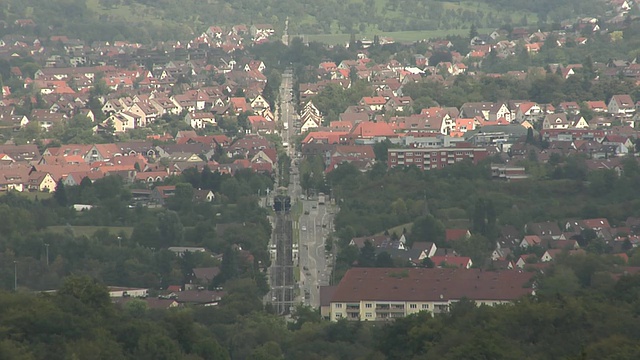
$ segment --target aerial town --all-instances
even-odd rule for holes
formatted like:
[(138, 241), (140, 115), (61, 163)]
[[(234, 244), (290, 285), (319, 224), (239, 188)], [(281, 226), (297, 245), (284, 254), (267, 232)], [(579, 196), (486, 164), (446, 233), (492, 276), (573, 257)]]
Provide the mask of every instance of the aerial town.
[[(52, 331), (67, 334), (64, 353), (72, 357), (175, 359), (296, 359), (309, 350), (315, 358), (404, 359), (445, 353), (448, 358), (506, 358), (598, 358), (618, 343), (620, 359), (640, 355), (637, 330), (630, 331), (640, 291), (640, 162), (640, 6), (632, 0), (613, 0), (605, 2), (606, 16), (578, 16), (546, 27), (520, 24), (484, 29), (469, 26), (462, 35), (437, 36), (410, 42), (394, 40), (393, 33), (372, 37), (351, 34), (350, 41), (324, 45), (289, 33), (289, 17), (281, 24), (212, 24), (188, 40), (164, 40), (144, 44), (125, 40), (95, 41), (42, 30), (35, 17), (3, 18), (0, 46), (0, 298), (8, 304), (28, 303), (43, 309), (37, 316), (55, 322), (48, 311), (110, 324), (98, 330), (81, 323)], [(571, 339), (565, 349), (545, 335), (555, 318), (567, 320), (558, 329), (602, 327), (602, 338)], [(467, 324), (478, 335), (485, 320), (492, 333), (465, 348), (458, 341)], [(0, 339), (0, 354), (27, 354), (28, 342)], [(50, 340), (37, 340), (40, 347), (29, 354), (38, 360), (55, 350)], [(109, 316), (140, 322), (129, 329), (117, 328), (106, 320)], [(26, 338), (34, 334), (50, 325), (36, 325), (21, 332)], [(139, 333), (142, 326), (162, 329), (150, 336)], [(615, 313), (614, 319), (596, 326), (603, 313)], [(533, 323), (531, 333), (511, 325)], [(107, 351), (109, 341), (119, 343), (114, 353)], [(96, 331), (93, 340), (79, 334)]]

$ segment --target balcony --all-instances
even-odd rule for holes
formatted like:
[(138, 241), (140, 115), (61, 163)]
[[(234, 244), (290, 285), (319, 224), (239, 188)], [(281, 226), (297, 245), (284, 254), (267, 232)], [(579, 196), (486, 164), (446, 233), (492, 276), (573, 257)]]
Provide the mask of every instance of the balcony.
[(376, 305), (376, 311), (386, 310), (387, 312), (390, 308), (390, 305), (386, 304), (382, 305)]
[(449, 310), (449, 306), (448, 304), (445, 304), (441, 305), (434, 305), (434, 308), (433, 313), (447, 313)]

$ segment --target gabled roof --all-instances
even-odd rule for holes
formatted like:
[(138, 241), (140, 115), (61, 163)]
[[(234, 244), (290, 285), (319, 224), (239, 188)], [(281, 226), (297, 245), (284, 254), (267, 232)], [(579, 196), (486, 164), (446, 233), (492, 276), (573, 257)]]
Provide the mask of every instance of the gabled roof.
[(316, 132), (312, 132), (308, 133), (306, 137), (302, 140), (302, 144), (308, 144), (314, 142), (326, 142), (330, 144), (340, 144), (340, 138), (348, 135), (349, 133), (345, 132), (331, 131), (318, 131)]
[(439, 266), (443, 265), (448, 266), (454, 266), (460, 268), (466, 268), (470, 266), (471, 261), (470, 257), (456, 256), (432, 256), (431, 260), (435, 266)]
[(469, 230), (467, 229), (446, 229), (445, 232), (445, 237), (446, 241), (451, 241), (460, 240), (467, 237)]
[(614, 95), (611, 100), (616, 102), (620, 108), (632, 108), (634, 107), (634, 103), (630, 96), (628, 95), (625, 94), (621, 95)]
[(214, 279), (220, 272), (220, 268), (218, 267), (209, 267), (205, 268), (193, 268), (193, 276), (199, 280), (207, 281), (208, 282)]
[(582, 221), (582, 222), (586, 228), (594, 229), (605, 228), (609, 228), (611, 227), (607, 219), (605, 218), (596, 218), (594, 219), (587, 219)]
[(349, 134), (351, 137), (360, 138), (387, 137), (395, 137), (396, 135), (392, 128), (388, 123), (380, 122), (369, 122), (360, 122), (353, 128)]
[(386, 102), (385, 98), (380, 96), (376, 96), (378, 97), (364, 97), (362, 98), (362, 102), (367, 105), (384, 105)]
[(353, 243), (356, 247), (361, 248), (365, 246), (366, 242), (370, 242), (372, 246), (377, 247), (381, 246), (383, 243), (388, 242), (390, 241), (390, 237), (386, 235), (378, 235), (376, 236), (369, 236), (353, 238), (352, 239), (350, 243)]

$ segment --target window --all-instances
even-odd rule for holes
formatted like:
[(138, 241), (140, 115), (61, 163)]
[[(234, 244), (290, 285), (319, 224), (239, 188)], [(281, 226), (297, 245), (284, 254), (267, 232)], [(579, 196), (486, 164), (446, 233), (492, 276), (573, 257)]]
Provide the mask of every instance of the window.
[(372, 308), (372, 304), (370, 303), (368, 303), (364, 305), (366, 306), (364, 307), (368, 308)]
[(340, 313), (336, 313), (335, 316), (337, 318), (342, 318), (342, 314)]
[(372, 318), (372, 314), (371, 312), (367, 312), (366, 314), (365, 312), (365, 317), (368, 318)]
[(338, 308), (342, 308), (342, 303), (339, 303), (335, 304), (335, 307)]
[(417, 309), (417, 304), (410, 304), (410, 309)]
[(428, 309), (429, 307), (429, 305), (427, 304), (422, 304), (422, 309), (425, 310), (423, 309)]

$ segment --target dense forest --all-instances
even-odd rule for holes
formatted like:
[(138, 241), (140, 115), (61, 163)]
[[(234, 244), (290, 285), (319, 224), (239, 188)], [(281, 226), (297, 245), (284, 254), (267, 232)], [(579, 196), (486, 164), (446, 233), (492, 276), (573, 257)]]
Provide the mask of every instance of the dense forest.
[(16, 293), (0, 292), (0, 326), (1, 330), (0, 357), (7, 359), (193, 359), (388, 359), (581, 359), (631, 359), (640, 357), (639, 332), (637, 325), (640, 288), (640, 275), (622, 276), (610, 272), (612, 264), (594, 255), (569, 257), (561, 261), (539, 280), (537, 295), (509, 305), (476, 307), (472, 302), (463, 300), (453, 306), (449, 313), (433, 317), (425, 312), (389, 323), (349, 322), (345, 320), (335, 323), (322, 322), (316, 312), (306, 308), (298, 308), (290, 322), (271, 314), (261, 304), (251, 287), (242, 282), (228, 288), (230, 293), (219, 306), (156, 310), (148, 309), (142, 301), (133, 300), (122, 306), (111, 304), (105, 286), (86, 277), (77, 276), (68, 278), (56, 294)]
[[(227, 26), (238, 24), (249, 24), (270, 23), (282, 31), (285, 19), (289, 18), (291, 33), (298, 34), (385, 32), (416, 30), (435, 30), (468, 29), (472, 23), (481, 28), (490, 28), (505, 24), (524, 25), (541, 20), (545, 22), (557, 22), (582, 15), (594, 15), (603, 13), (603, 3), (595, 0), (581, 1), (573, 0), (560, 3), (546, 0), (516, 1), (485, 0), (481, 1), (419, 1), (415, 0), (383, 1), (366, 0), (362, 1), (290, 1), (272, 0), (257, 2), (250, 0), (210, 0), (206, 1), (186, 0), (178, 2), (166, 0), (161, 1), (139, 0), (59, 0), (42, 2), (38, 0), (11, 0), (1, 3), (0, 20), (8, 20), (11, 25), (13, 20), (21, 18), (33, 18), (37, 25), (33, 32), (38, 35), (50, 34), (52, 29), (57, 33), (78, 37), (88, 40), (130, 40), (142, 42), (174, 39), (183, 40), (195, 37), (210, 25)], [(3, 32), (12, 31), (10, 27)]]
[[(56, 289), (64, 278), (72, 274), (89, 275), (109, 285), (160, 288), (173, 284), (182, 284), (192, 268), (223, 265), (214, 261), (209, 253), (178, 257), (166, 249), (170, 246), (202, 246), (214, 253), (227, 255), (230, 260), (237, 255), (230, 247), (235, 244), (252, 253), (257, 264), (268, 266), (270, 262), (267, 246), (271, 232), (265, 209), (258, 206), (256, 193), (273, 187), (273, 179), (248, 171), (240, 171), (234, 177), (211, 172), (206, 168), (202, 171), (186, 170), (182, 176), (167, 179), (165, 185), (176, 185), (176, 196), (169, 199), (166, 208), (156, 209), (133, 205), (131, 191), (118, 176), (110, 176), (91, 182), (86, 179), (77, 187), (65, 187), (61, 182), (52, 197), (46, 199), (30, 198), (10, 192), (0, 198), (0, 213), (3, 219), (0, 230), (0, 282), (5, 290), (14, 287), (14, 260), (19, 274), (18, 287), (41, 290)], [(245, 277), (252, 279), (264, 293), (268, 290), (265, 276), (251, 264), (237, 264), (221, 277), (219, 281)], [(217, 197), (215, 202), (193, 203), (193, 189), (206, 189), (214, 191)], [(74, 211), (70, 205), (79, 203), (93, 205), (92, 209), (80, 212)], [(223, 232), (216, 228), (222, 224), (228, 230)]]

